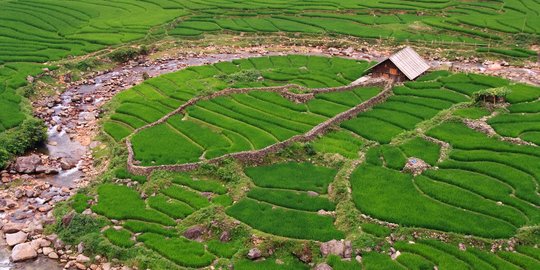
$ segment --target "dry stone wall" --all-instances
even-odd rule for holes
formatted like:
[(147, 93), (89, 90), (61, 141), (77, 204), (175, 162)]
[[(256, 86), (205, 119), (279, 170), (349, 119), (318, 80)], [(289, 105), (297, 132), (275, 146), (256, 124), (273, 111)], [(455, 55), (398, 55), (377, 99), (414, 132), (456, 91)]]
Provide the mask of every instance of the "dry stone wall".
[(331, 126), (336, 125), (344, 121), (348, 120), (378, 104), (384, 102), (392, 93), (392, 82), (381, 79), (372, 79), (362, 83), (338, 87), (311, 89), (311, 93), (306, 93), (300, 94), (289, 92), (289, 88), (300, 88), (296, 85), (288, 85), (276, 87), (245, 88), (237, 89), (226, 89), (207, 96), (193, 98), (174, 111), (165, 116), (157, 121), (135, 130), (134, 134), (142, 130), (164, 122), (170, 117), (176, 114), (184, 111), (187, 107), (191, 106), (200, 101), (233, 94), (247, 93), (251, 91), (261, 91), (276, 92), (293, 102), (304, 103), (314, 98), (315, 94), (343, 91), (348, 91), (359, 87), (382, 86), (383, 90), (378, 94), (370, 99), (321, 123), (314, 127), (306, 133), (294, 136), (284, 141), (273, 144), (261, 149), (245, 151), (227, 154), (219, 157), (204, 161), (189, 163), (168, 165), (146, 166), (137, 165), (134, 157), (134, 153), (130, 138), (125, 139), (128, 150), (128, 155), (127, 168), (131, 173), (139, 175), (150, 175), (154, 170), (175, 171), (190, 171), (198, 168), (205, 163), (219, 163), (225, 159), (232, 158), (246, 162), (260, 161), (269, 154), (277, 152), (287, 147), (296, 142), (306, 142), (314, 139), (318, 136), (325, 133)]

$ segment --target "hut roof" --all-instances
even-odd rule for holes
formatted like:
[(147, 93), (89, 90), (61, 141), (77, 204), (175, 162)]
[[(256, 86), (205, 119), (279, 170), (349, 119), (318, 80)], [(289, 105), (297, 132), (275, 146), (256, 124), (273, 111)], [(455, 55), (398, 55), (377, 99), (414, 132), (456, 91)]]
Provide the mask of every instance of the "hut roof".
[(406, 47), (380, 62), (376, 65), (374, 67), (388, 60), (395, 64), (399, 70), (405, 74), (409, 80), (413, 80), (423, 73), (429, 69), (429, 65), (412, 47)]

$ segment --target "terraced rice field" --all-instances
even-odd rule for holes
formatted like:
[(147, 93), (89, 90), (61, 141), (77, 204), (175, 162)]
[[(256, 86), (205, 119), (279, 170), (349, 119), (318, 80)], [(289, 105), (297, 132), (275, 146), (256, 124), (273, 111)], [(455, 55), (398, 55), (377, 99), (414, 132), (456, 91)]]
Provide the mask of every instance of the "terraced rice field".
[[(178, 174), (167, 177), (173, 184), (144, 200), (140, 198), (140, 194), (134, 189), (124, 186), (112, 184), (101, 185), (98, 189), (99, 203), (91, 207), (93, 211), (108, 218), (120, 220), (123, 229), (110, 228), (104, 232), (104, 236), (114, 245), (123, 248), (130, 248), (137, 242), (143, 243), (145, 247), (157, 253), (180, 266), (200, 268), (210, 265), (221, 253), (207, 251), (203, 244), (183, 238), (175, 227), (177, 220), (185, 219), (195, 212), (213, 205), (229, 205), (232, 201), (226, 194), (226, 189), (221, 183), (211, 180), (194, 180), (183, 174)], [(211, 198), (203, 196), (203, 191), (206, 196), (211, 193)]]
[(540, 92), (537, 88), (526, 85), (516, 85), (513, 89), (515, 94), (510, 96), (508, 100), (511, 104), (508, 108), (510, 113), (506, 114), (502, 114), (491, 118), (488, 122), (495, 130), (499, 134), (502, 136), (520, 138), (525, 141), (536, 144), (540, 144), (540, 104), (539, 100), (540, 96)]
[(317, 214), (319, 210), (331, 211), (335, 210), (335, 205), (325, 195), (329, 183), (333, 181), (336, 171), (328, 168), (315, 166), (308, 163), (285, 163), (266, 166), (247, 168), (244, 172), (252, 179), (256, 186), (247, 193), (247, 197), (236, 203), (227, 210), (227, 214), (241, 221), (258, 230), (275, 235), (293, 238), (325, 241), (342, 238), (344, 234), (333, 227), (334, 218)]
[[(288, 100), (277, 93), (260, 91), (253, 91), (243, 94), (236, 94), (200, 101), (189, 107), (181, 114), (175, 114), (162, 123), (142, 130), (134, 134), (132, 141), (136, 159), (143, 165), (173, 164), (194, 162), (203, 159), (211, 159), (225, 154), (263, 148), (306, 132), (318, 124), (367, 100), (379, 92), (380, 88), (360, 88), (345, 92), (316, 94), (315, 98), (303, 104), (298, 104)], [(158, 120), (201, 92), (210, 92), (222, 90), (226, 88), (238, 88), (283, 85), (292, 83), (304, 87), (332, 87), (345, 85), (362, 75), (369, 63), (337, 58), (292, 55), (290, 56), (253, 58), (220, 63), (210, 66), (193, 67), (185, 70), (153, 79), (120, 94), (116, 98), (120, 104), (104, 126), (106, 132), (114, 138), (120, 140), (139, 128)], [(247, 72), (256, 73), (255, 77), (250, 81), (239, 81), (233, 79)]]
[[(442, 111), (446, 110), (457, 104), (470, 101), (473, 93), (480, 90), (509, 84), (506, 81), (494, 78), (471, 74), (472, 75), (458, 74), (451, 75), (440, 73), (443, 77), (439, 77), (432, 81), (425, 81), (409, 82), (401, 86), (396, 87), (393, 91), (395, 95), (391, 97), (385, 102), (375, 107), (371, 111), (361, 114), (356, 118), (343, 123), (342, 127), (370, 140), (376, 141), (382, 144), (387, 144), (391, 142), (393, 138), (402, 133), (413, 130), (419, 124), (433, 118)], [(431, 78), (427, 77), (419, 80), (427, 80)]]
[[(437, 161), (439, 153), (437, 145), (432, 143), (433, 147), (425, 146), (418, 148), (419, 138), (415, 138), (416, 143), (407, 142), (370, 148), (366, 156), (366, 163), (360, 166), (351, 177), (354, 201), (360, 210), (380, 219), (408, 226), (416, 226), (444, 231), (475, 235), (490, 238), (505, 238), (514, 235), (518, 229), (528, 225), (538, 224), (540, 200), (538, 189), (538, 148), (533, 146), (519, 145), (501, 141), (469, 128), (460, 122), (447, 121), (428, 130), (425, 135), (450, 144), (452, 150), (444, 161)], [(502, 80), (484, 77), (474, 77), (457, 74), (438, 79), (429, 83), (439, 82), (441, 87), (448, 88), (467, 96), (479, 89), (509, 84)], [(398, 134), (411, 129), (416, 122), (412, 122), (411, 127), (400, 126), (394, 133), (374, 131), (363, 127), (359, 119), (372, 118), (368, 111), (368, 116), (361, 114), (358, 118), (342, 124), (346, 128), (356, 130), (359, 134), (384, 144), (388, 143), (394, 138), (387, 133)], [(540, 92), (538, 88), (516, 84), (508, 85), (514, 91), (506, 98), (516, 104), (509, 107), (511, 113), (514, 106), (523, 106), (524, 102), (537, 99)], [(404, 166), (408, 157), (420, 158), (432, 165), (436, 165), (438, 169), (431, 169), (416, 177), (399, 172)], [(512, 113), (498, 115), (490, 121), (498, 132), (505, 130), (506, 119), (528, 116)], [(375, 120), (379, 127), (383, 123), (394, 128), (406, 118), (399, 116), (400, 122), (390, 123), (391, 116)], [(387, 103), (374, 108), (372, 112), (385, 107)], [(418, 112), (419, 110), (404, 111), (400, 113)], [(501, 132), (501, 135), (519, 135), (519, 133), (507, 134)], [(400, 87), (398, 89), (396, 97), (400, 97)], [(446, 92), (438, 91), (440, 97)], [(441, 109), (452, 106), (448, 104)], [(529, 125), (524, 121), (522, 126)], [(393, 97), (387, 100), (393, 102)], [(357, 127), (350, 124), (357, 123)]]
[[(20, 67), (13, 69), (13, 65), (28, 65), (32, 63), (42, 63), (75, 55), (83, 55), (110, 46), (138, 40), (148, 36), (170, 36), (182, 38), (212, 33), (232, 32), (267, 33), (302, 33), (308, 35), (342, 35), (373, 39), (388, 39), (396, 41), (403, 41), (476, 44), (482, 46), (490, 43), (490, 48), (480, 47), (477, 51), (481, 53), (491, 53), (515, 57), (530, 57), (536, 54), (532, 51), (522, 48), (509, 48), (504, 42), (506, 36), (518, 34), (527, 37), (537, 37), (540, 32), (540, 4), (534, 0), (511, 0), (486, 2), (474, 1), (455, 1), (445, 0), (429, 2), (421, 1), (411, 2), (374, 0), (370, 1), (312, 1), (308, 4), (302, 1), (273, 1), (269, 2), (229, 1), (198, 2), (189, 0), (117, 1), (100, 1), (2, 0), (0, 15), (0, 75), (0, 109), (1, 130), (17, 126), (24, 117), (20, 102), (9, 82), (40, 72)], [(501, 43), (500, 47), (492, 48), (494, 43)], [(7, 89), (9, 94), (1, 94)]]
[[(540, 222), (540, 159), (540, 153), (535, 145), (521, 145), (503, 141), (467, 127), (463, 120), (490, 115), (490, 110), (472, 103), (476, 91), (503, 86), (513, 89), (507, 98), (511, 105), (489, 121), (499, 133), (506, 117), (530, 117), (535, 111), (523, 114), (515, 110), (535, 105), (540, 94), (540, 89), (493, 77), (436, 71), (392, 89), (393, 95), (381, 103), (334, 127), (314, 140), (264, 160), (264, 165), (225, 162), (222, 167), (207, 165), (192, 173), (172, 173), (155, 170), (149, 180), (139, 179), (143, 186), (137, 189), (111, 184), (102, 184), (98, 189), (98, 203), (91, 207), (95, 212), (110, 219), (119, 219), (122, 230), (108, 229), (102, 235), (113, 245), (129, 250), (142, 246), (177, 266), (199, 268), (211, 265), (216, 259), (238, 269), (310, 269), (294, 257), (300, 244), (323, 242), (336, 239), (353, 239), (355, 249), (389, 244), (401, 254), (393, 260), (386, 252), (362, 251), (362, 261), (342, 260), (336, 256), (314, 257), (317, 262), (326, 262), (335, 269), (506, 269), (536, 269), (540, 263), (538, 249), (527, 242), (517, 244), (516, 251), (488, 251), (491, 245), (512, 237), (520, 238)], [(179, 164), (249, 149), (257, 149), (304, 132), (321, 121), (350, 108), (379, 93), (378, 88), (363, 88), (317, 95), (305, 104), (294, 103), (274, 92), (254, 91), (209, 99), (199, 102), (160, 124), (133, 134), (134, 130), (162, 117), (193, 97), (231, 87), (236, 88), (283, 85), (293, 82), (304, 87), (292, 91), (303, 92), (315, 87), (344, 85), (351, 81), (350, 74), (362, 74), (367, 63), (333, 58), (289, 56), (256, 58), (193, 68), (155, 78), (120, 94), (117, 107), (104, 128), (121, 146), (127, 135), (131, 137), (136, 156), (143, 166), (158, 164)], [(228, 220), (244, 233), (235, 235), (230, 243), (219, 241), (219, 233), (202, 237), (201, 243), (185, 239), (180, 233), (193, 224), (217, 224)], [(266, 260), (253, 262), (244, 257), (257, 240), (277, 246), (277, 254), (265, 254)], [(418, 176), (402, 170), (411, 158), (423, 161), (430, 166)], [(231, 148), (233, 140), (223, 140), (231, 134), (243, 135), (245, 148)], [(195, 180), (190, 176), (210, 173), (221, 180)], [(121, 136), (115, 136), (115, 126), (129, 126)], [(311, 148), (302, 157), (291, 157), (291, 151), (305, 150)], [(131, 178), (130, 174), (120, 169), (118, 178)], [(406, 238), (390, 244), (386, 240), (397, 236)], [(421, 237), (411, 237), (411, 232), (420, 232)], [(140, 198), (142, 191), (152, 196)]]

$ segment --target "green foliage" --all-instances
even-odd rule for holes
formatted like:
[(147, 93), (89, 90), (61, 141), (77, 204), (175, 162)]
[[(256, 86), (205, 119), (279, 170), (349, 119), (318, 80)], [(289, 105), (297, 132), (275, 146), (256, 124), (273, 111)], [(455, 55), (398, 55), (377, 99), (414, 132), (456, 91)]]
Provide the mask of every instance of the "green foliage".
[(137, 48), (127, 47), (129, 48), (121, 48), (114, 51), (108, 54), (107, 57), (114, 61), (119, 63), (123, 63), (136, 58), (137, 56), (147, 54), (148, 52), (146, 48), (145, 47)]
[(316, 166), (309, 163), (284, 163), (265, 166), (245, 168), (245, 172), (254, 182), (258, 187), (275, 188), (282, 188), (307, 191), (314, 191), (320, 193), (326, 193), (328, 185), (333, 179), (337, 173), (336, 170), (324, 167)]
[(333, 239), (340, 239), (344, 236), (343, 232), (336, 230), (333, 226), (333, 218), (326, 216), (321, 216), (314, 213), (310, 213), (302, 211), (286, 209), (279, 207), (272, 207), (272, 205), (250, 199), (244, 199), (227, 209), (227, 214), (247, 224), (256, 229), (269, 233), (281, 236), (300, 239), (310, 239), (322, 241), (327, 241)]
[(115, 245), (123, 248), (127, 248), (132, 247), (135, 243), (131, 238), (131, 233), (128, 231), (123, 229), (119, 230), (117, 230), (113, 228), (109, 228), (103, 232), (104, 236)]
[(209, 254), (201, 243), (190, 241), (184, 238), (167, 238), (161, 235), (152, 233), (144, 233), (136, 239), (142, 242), (149, 248), (157, 252), (168, 259), (182, 266), (198, 268), (204, 267), (210, 265), (214, 259), (213, 255)]
[(46, 132), (46, 127), (42, 120), (40, 120), (33, 118), (28, 118), (18, 127), (9, 131), (0, 133), (0, 168), (5, 167), (13, 155), (21, 155), (29, 149), (35, 148), (41, 143), (45, 141), (47, 137)]
[(63, 225), (61, 220), (57, 221), (56, 232), (58, 235), (65, 243), (72, 244), (78, 244), (81, 239), (87, 235), (94, 233), (98, 233), (101, 227), (103, 227), (106, 223), (103, 218), (97, 218), (87, 215), (78, 214), (74, 214), (73, 217), (67, 226)]
[(98, 204), (92, 206), (92, 210), (97, 213), (112, 219), (132, 219), (157, 223), (165, 225), (174, 225), (175, 223), (171, 218), (155, 210), (147, 209), (144, 202), (136, 191), (128, 187), (111, 184), (104, 184), (98, 187)]
[(76, 195), (72, 197), (71, 206), (77, 213), (81, 213), (86, 209), (88, 208), (88, 201), (93, 198), (85, 194), (79, 193), (76, 194)]

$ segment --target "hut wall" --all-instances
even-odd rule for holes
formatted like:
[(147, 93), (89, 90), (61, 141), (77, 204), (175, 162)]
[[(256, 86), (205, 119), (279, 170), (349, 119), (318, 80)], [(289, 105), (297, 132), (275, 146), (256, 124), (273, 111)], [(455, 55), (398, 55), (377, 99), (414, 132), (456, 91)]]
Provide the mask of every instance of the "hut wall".
[(376, 77), (374, 78), (381, 77), (387, 79), (391, 79), (397, 82), (407, 81), (408, 79), (404, 73), (400, 71), (398, 67), (393, 63), (389, 60), (385, 60), (385, 61), (374, 67), (371, 72), (372, 72), (372, 77)]

